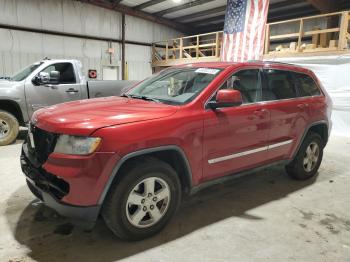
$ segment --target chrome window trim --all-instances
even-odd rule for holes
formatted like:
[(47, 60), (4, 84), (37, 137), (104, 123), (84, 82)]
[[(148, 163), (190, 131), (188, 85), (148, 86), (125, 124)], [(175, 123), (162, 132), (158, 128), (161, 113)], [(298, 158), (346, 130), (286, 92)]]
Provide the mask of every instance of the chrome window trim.
[(209, 159), (207, 163), (212, 164), (228, 160), (244, 156), (260, 152), (265, 151), (279, 147), (287, 145), (293, 142), (293, 140), (288, 140), (281, 142), (254, 149), (241, 152), (224, 156), (212, 159)]
[[(267, 64), (262, 67), (262, 70), (269, 69), (284, 71), (296, 73), (302, 74), (308, 76), (313, 80), (317, 87), (320, 92), (320, 95), (312, 96), (303, 96), (303, 98), (308, 97), (314, 97), (325, 96), (321, 87), (318, 82), (319, 80), (314, 78), (314, 73), (308, 69), (303, 67), (301, 67), (301, 69), (305, 69), (309, 71), (312, 74), (308, 74), (304, 72), (295, 70), (294, 68), (292, 69), (282, 69), (276, 68), (274, 64)], [(276, 101), (283, 100), (284, 99), (280, 99)], [(294, 66), (292, 63), (291, 66)], [(295, 97), (298, 98), (302, 98), (300, 97)], [(294, 99), (296, 98), (292, 98), (290, 99)]]
[[(236, 73), (237, 73), (244, 70), (250, 70), (255, 69), (261, 71), (265, 69), (270, 69), (284, 71), (289, 72), (293, 72), (303, 74), (307, 76), (311, 77), (316, 84), (320, 92), (320, 94), (319, 95), (309, 96), (300, 96), (292, 98), (281, 99), (269, 100), (264, 100), (252, 103), (249, 103), (243, 104), (239, 106), (235, 106), (235, 107), (239, 107), (253, 105), (263, 104), (268, 103), (272, 103), (282, 101), (295, 100), (309, 98), (319, 97), (323, 97), (325, 96), (323, 92), (321, 87), (318, 84), (318, 83), (314, 77), (308, 74), (304, 73), (300, 71), (293, 70), (289, 70), (276, 68), (272, 66), (270, 67), (265, 68), (265, 66), (259, 67), (250, 67), (238, 70), (229, 75), (229, 77)], [(217, 88), (207, 100), (204, 105), (204, 109), (207, 110), (212, 110), (206, 106), (212, 98), (221, 87), (228, 79), (229, 78), (226, 78), (223, 83)], [(260, 79), (261, 85), (262, 83), (262, 79)], [(224, 107), (227, 108), (234, 108), (232, 107)], [(215, 109), (218, 110), (222, 108), (220, 108)], [(262, 85), (261, 88), (263, 88)]]

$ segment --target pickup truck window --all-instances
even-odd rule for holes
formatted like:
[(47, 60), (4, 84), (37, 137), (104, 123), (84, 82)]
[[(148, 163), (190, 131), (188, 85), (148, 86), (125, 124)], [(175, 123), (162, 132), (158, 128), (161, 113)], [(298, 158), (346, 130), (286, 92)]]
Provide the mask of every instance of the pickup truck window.
[(155, 75), (136, 86), (126, 94), (131, 97), (157, 100), (160, 102), (168, 104), (184, 104), (190, 102), (204, 90), (223, 69), (209, 68), (172, 68), (163, 71), (160, 73)]
[(24, 69), (10, 78), (11, 81), (21, 81), (28, 77), (28, 76), (42, 64), (42, 62), (38, 63), (36, 63), (29, 66)]
[(73, 65), (70, 63), (55, 63), (57, 64), (53, 64), (45, 68), (42, 72), (46, 72), (49, 73), (52, 71), (59, 71), (60, 73), (60, 79), (59, 84), (75, 84), (76, 82), (76, 80)]

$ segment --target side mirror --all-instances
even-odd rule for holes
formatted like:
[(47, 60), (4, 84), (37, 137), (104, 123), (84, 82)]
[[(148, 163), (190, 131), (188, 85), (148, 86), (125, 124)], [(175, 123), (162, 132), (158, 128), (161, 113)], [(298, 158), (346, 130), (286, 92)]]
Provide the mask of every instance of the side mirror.
[(237, 106), (241, 105), (243, 101), (242, 98), (241, 94), (238, 90), (228, 89), (221, 89), (223, 90), (219, 90), (216, 96), (216, 100), (214, 101), (209, 102), (209, 107), (213, 109), (225, 107), (230, 107)]
[(51, 84), (55, 85), (59, 84), (60, 76), (60, 72), (58, 71), (51, 71), (49, 75), (50, 79), (49, 80), (49, 84)]
[(55, 85), (59, 84), (60, 74), (60, 72), (58, 71), (51, 71), (50, 73), (44, 72), (40, 72), (32, 81), (34, 85), (44, 85), (51, 84)]

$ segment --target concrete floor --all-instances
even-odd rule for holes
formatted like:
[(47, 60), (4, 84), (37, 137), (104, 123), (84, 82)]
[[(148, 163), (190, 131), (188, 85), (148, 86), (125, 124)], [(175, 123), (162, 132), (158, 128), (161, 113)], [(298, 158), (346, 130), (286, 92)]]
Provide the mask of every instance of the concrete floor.
[(93, 231), (88, 233), (68, 225), (66, 220), (58, 216), (54, 212), (35, 200), (27, 188), (19, 165), (20, 141), (14, 145), (0, 148), (0, 261), (113, 261), (121, 259), (133, 261), (283, 261), (350, 261), (350, 138), (332, 137), (326, 149), (323, 163), (318, 177), (311, 181), (302, 182), (290, 180), (282, 168), (268, 169), (258, 173), (237, 179), (229, 183), (216, 186), (205, 190), (185, 202), (172, 222), (161, 234), (142, 242), (123, 242), (114, 237), (101, 220)]

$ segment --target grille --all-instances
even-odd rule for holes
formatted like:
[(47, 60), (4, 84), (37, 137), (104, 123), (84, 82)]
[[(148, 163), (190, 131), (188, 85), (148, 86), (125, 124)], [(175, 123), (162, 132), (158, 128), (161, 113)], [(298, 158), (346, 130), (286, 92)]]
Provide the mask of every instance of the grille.
[[(43, 130), (31, 124), (30, 129), (31, 134), (32, 132), (35, 148), (31, 147), (30, 139), (28, 136), (28, 142), (30, 153), (35, 155), (35, 157), (37, 160), (41, 165), (47, 161), (49, 154), (51, 154), (53, 151), (55, 147), (57, 139), (57, 134), (51, 133)], [(27, 135), (30, 136), (30, 134)]]

